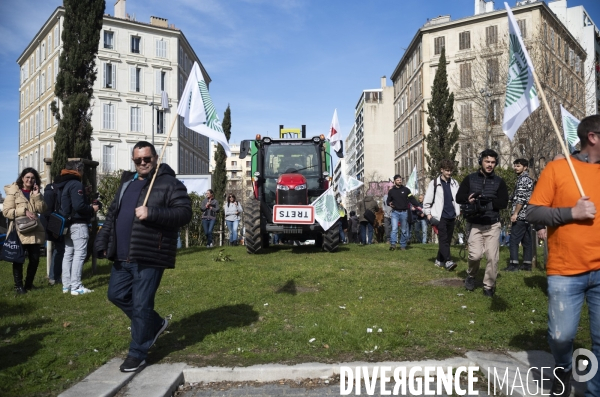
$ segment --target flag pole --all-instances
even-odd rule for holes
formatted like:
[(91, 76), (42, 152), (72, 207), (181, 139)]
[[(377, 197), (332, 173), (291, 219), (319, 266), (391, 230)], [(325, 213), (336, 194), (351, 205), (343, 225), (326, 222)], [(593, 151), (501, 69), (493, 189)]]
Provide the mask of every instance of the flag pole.
[(537, 86), (545, 108), (549, 115), (554, 129), (556, 133), (564, 155), (567, 161), (572, 174), (575, 180), (578, 189), (581, 196), (585, 196), (583, 189), (571, 159), (570, 154), (566, 147), (564, 143), (558, 127), (552, 113), (541, 85), (538, 79), (535, 69), (531, 69), (536, 85)]
[(158, 159), (156, 167), (149, 187), (145, 198), (142, 206), (146, 206), (147, 203), (149, 198), (150, 193), (153, 187), (154, 182), (158, 173), (158, 169), (160, 165), (168, 143), (178, 117), (180, 116), (177, 113), (173, 120), (168, 134), (163, 146), (161, 153)]

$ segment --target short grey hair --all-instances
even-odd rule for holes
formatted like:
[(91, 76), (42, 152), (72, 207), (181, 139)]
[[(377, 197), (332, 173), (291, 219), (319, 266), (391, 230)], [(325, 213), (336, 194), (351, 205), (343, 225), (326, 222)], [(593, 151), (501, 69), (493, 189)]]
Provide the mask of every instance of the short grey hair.
[(80, 173), (83, 173), (84, 167), (85, 167), (83, 162), (79, 160), (71, 160), (66, 163), (65, 169), (68, 170), (74, 170)]

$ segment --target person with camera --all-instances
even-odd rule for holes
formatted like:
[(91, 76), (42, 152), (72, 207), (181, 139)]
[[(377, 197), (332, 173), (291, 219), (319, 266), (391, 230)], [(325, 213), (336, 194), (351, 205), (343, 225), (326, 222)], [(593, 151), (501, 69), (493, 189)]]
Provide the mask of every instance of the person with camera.
[(461, 204), (461, 210), (467, 221), (466, 229), (468, 234), (468, 264), (467, 277), (465, 281), (465, 288), (470, 291), (475, 290), (475, 277), (479, 269), (481, 260), (484, 254), (488, 260), (483, 281), (484, 287), (483, 292), (486, 297), (494, 297), (497, 272), (498, 272), (500, 225), (500, 211), (508, 206), (508, 193), (505, 181), (494, 172), (498, 159), (498, 153), (491, 149), (487, 149), (480, 153), (478, 161), (480, 166), (478, 171), (469, 175), (462, 181), (456, 195), (456, 202)]
[(451, 177), (455, 167), (454, 162), (448, 159), (445, 159), (440, 162), (440, 175), (431, 181), (428, 186), (423, 203), (423, 212), (432, 226), (436, 226), (438, 230), (438, 253), (435, 261), (435, 265), (450, 271), (456, 268), (457, 264), (451, 260), (450, 246), (455, 226), (456, 219), (460, 213), (460, 208), (456, 201), (456, 196), (459, 189), (459, 185), (457, 181)]
[[(583, 118), (576, 131), (581, 143), (581, 151), (569, 157), (586, 196), (581, 196), (567, 160), (563, 158), (549, 162), (541, 174), (528, 204), (526, 219), (530, 224), (547, 226), (548, 259), (546, 264), (548, 305), (548, 342), (555, 361), (555, 378), (550, 392), (554, 396), (569, 396), (571, 392), (570, 382), (573, 369), (574, 340), (577, 333), (584, 301), (588, 303), (589, 327), (593, 357), (600, 358), (600, 251), (597, 246), (600, 233), (600, 221), (597, 209), (600, 202), (600, 185), (598, 181), (600, 170), (600, 114)], [(586, 396), (600, 396), (600, 371), (596, 371), (587, 382)], [(590, 365), (589, 375), (597, 366)], [(545, 237), (544, 229), (540, 233)]]
[[(525, 220), (526, 211), (528, 202), (533, 190), (534, 183), (527, 173), (529, 162), (525, 159), (516, 159), (513, 163), (513, 168), (518, 177), (513, 195), (511, 199), (512, 203), (511, 228), (511, 234), (509, 242), (510, 250), (510, 261), (508, 267), (503, 270), (508, 271), (517, 271), (519, 270), (532, 271), (533, 243), (531, 235), (531, 225)], [(519, 244), (523, 245), (523, 265), (519, 268)]]
[(391, 219), (392, 228), (390, 242), (390, 250), (393, 251), (396, 249), (396, 245), (398, 238), (398, 223), (401, 222), (401, 228), (400, 249), (405, 251), (409, 236), (408, 210), (409, 210), (411, 204), (421, 210), (420, 204), (412, 194), (410, 189), (402, 184), (402, 177), (399, 175), (394, 175), (394, 185), (388, 192), (388, 196), (386, 201), (387, 205), (392, 208)]

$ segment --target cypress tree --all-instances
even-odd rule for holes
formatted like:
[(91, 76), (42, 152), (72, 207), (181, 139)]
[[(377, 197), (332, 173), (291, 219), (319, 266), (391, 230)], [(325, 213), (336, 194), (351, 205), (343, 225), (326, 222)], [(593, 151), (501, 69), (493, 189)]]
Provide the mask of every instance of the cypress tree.
[[(226, 193), (227, 178), (226, 165), (226, 160), (227, 160), (225, 152), (221, 145), (218, 145), (215, 154), (215, 168), (212, 179), (213, 191), (217, 200), (224, 203), (224, 197)], [(224, 114), (222, 125), (223, 131), (228, 142), (231, 135), (231, 120), (230, 107), (228, 106)]]
[(428, 112), (427, 122), (429, 126), (429, 133), (425, 138), (428, 154), (425, 155), (428, 166), (428, 174), (431, 179), (438, 175), (440, 170), (439, 163), (444, 159), (448, 159), (454, 161), (458, 150), (458, 143), (459, 131), (457, 125), (450, 131), (450, 127), (454, 120), (454, 94), (449, 91), (446, 66), (445, 48), (442, 48), (437, 71), (435, 75), (432, 91), (431, 100), (428, 104)]
[(90, 101), (93, 96), (93, 85), (97, 76), (95, 60), (98, 49), (105, 7), (105, 0), (64, 0), (65, 12), (62, 35), (63, 46), (59, 59), (59, 71), (56, 79), (55, 94), (60, 101), (60, 110), (55, 100), (51, 105), (52, 112), (58, 121), (51, 171), (51, 176), (56, 177), (64, 167), (68, 158), (73, 157), (91, 159), (91, 137), (92, 133)]

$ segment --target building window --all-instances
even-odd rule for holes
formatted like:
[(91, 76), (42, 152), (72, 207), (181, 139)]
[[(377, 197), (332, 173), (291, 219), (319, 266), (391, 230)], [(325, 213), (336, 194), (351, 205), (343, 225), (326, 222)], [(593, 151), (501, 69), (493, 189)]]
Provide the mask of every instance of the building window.
[(163, 58), (167, 58), (167, 41), (160, 39), (161, 40), (156, 40), (156, 57)]
[(434, 39), (434, 55), (438, 55), (441, 54), (442, 48), (446, 47), (445, 46), (445, 38), (446, 37), (442, 36)]
[(521, 19), (522, 20), (517, 20), (517, 22), (519, 29), (521, 33), (521, 36), (524, 40), (527, 36), (526, 21), (527, 20)]
[(473, 159), (473, 149), (472, 144), (468, 143), (462, 146), (462, 162), (463, 166), (469, 167), (473, 167), (474, 162)]
[(102, 166), (102, 173), (111, 173), (115, 171), (115, 147), (112, 145), (103, 145)]
[(459, 48), (460, 50), (469, 49), (471, 48), (470, 39), (470, 31), (465, 31), (467, 32), (463, 32), (459, 33)]
[(142, 72), (140, 68), (135, 67), (131, 67), (130, 70), (130, 91), (139, 92), (141, 92), (142, 76)]
[(55, 48), (59, 46), (60, 44), (59, 30), (59, 26), (57, 25), (54, 29), (54, 46)]
[(105, 63), (104, 66), (104, 82), (103, 87), (106, 88), (116, 89), (116, 65), (114, 65), (110, 63)]
[(492, 59), (488, 59), (487, 62), (487, 80), (490, 85), (497, 84), (499, 81), (499, 68), (498, 59), (494, 58)]
[(558, 86), (561, 87), (562, 85), (562, 68), (560, 67), (558, 67)]
[(489, 46), (496, 45), (497, 43), (498, 38), (497, 31), (497, 25), (493, 25), (486, 28), (486, 45)]
[(234, 178), (238, 177), (237, 176), (237, 171), (232, 171), (231, 173), (231, 177)]
[(131, 36), (131, 52), (134, 53), (140, 53), (140, 46), (141, 38), (138, 36)]
[(114, 130), (115, 128), (115, 109), (114, 111), (115, 106), (111, 104), (103, 104), (103, 129), (108, 130)]
[(57, 56), (54, 61), (54, 81), (56, 82), (57, 77), (59, 72), (59, 59)]
[(467, 88), (471, 87), (472, 84), (471, 79), (472, 74), (471, 73), (471, 64), (469, 63), (464, 63), (460, 65), (460, 87), (463, 88)]
[(155, 72), (156, 80), (156, 92), (159, 93), (163, 91), (166, 91), (166, 72), (164, 71), (158, 70)]
[(164, 134), (165, 132), (165, 116), (164, 111), (160, 110), (157, 110), (157, 116), (156, 120), (157, 130), (157, 134)]
[(472, 117), (471, 104), (469, 103), (467, 104), (462, 104), (461, 107), (461, 128), (465, 129), (469, 129), (472, 128)]
[(237, 166), (237, 161), (231, 161), (231, 166)]
[(246, 167), (250, 167), (251, 165), (251, 161), (246, 161)]
[(490, 101), (489, 110), (489, 122), (492, 126), (493, 125), (499, 124), (501, 117), (502, 117), (500, 108), (500, 104), (498, 99), (494, 99)]
[(114, 32), (110, 31), (104, 30), (104, 48), (107, 49), (114, 49)]
[(137, 107), (131, 107), (130, 110), (130, 131), (133, 132), (142, 132), (142, 113), (141, 108)]
[(251, 171), (246, 171), (246, 177), (251, 177)]

